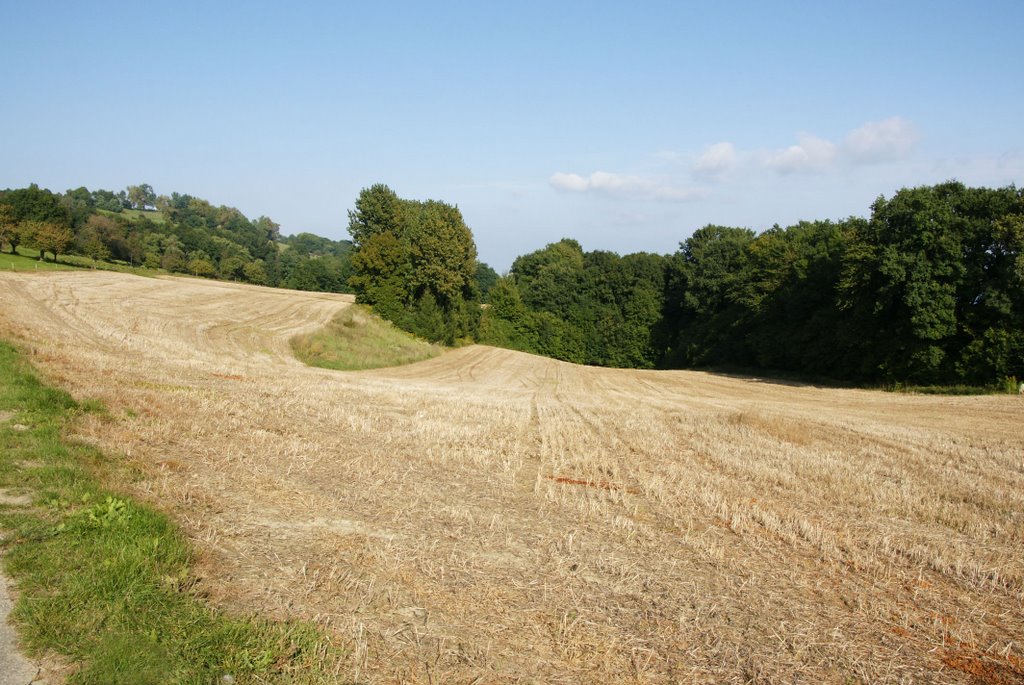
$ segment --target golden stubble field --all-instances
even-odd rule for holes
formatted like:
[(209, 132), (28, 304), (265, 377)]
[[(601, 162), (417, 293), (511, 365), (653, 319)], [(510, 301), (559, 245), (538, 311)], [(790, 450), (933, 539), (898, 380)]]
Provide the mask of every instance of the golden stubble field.
[(49, 274), (0, 274), (0, 334), (24, 345), (46, 377), (78, 396), (102, 398), (114, 419), (88, 418), (79, 436), (131, 461), (145, 476), (128, 487), (173, 514), (201, 550), (199, 587), (222, 607), (313, 619), (330, 630), (349, 655), (338, 667), (342, 679), (369, 683), (614, 683), (727, 682), (1012, 683), (1024, 681), (1024, 397), (925, 397), (818, 388), (690, 372), (649, 372), (587, 368), (498, 349), (471, 346), (410, 367), (348, 374), (304, 367), (291, 356), (288, 339), (325, 323), (352, 298), (184, 279), (146, 279), (112, 273), (60, 272)]

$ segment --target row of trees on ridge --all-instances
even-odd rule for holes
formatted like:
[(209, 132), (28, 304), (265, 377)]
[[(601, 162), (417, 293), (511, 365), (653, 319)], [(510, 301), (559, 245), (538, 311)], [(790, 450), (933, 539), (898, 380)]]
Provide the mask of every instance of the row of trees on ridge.
[(509, 274), (495, 285), (479, 331), (483, 341), (584, 363), (636, 367), (730, 367), (787, 371), (858, 382), (964, 383), (984, 386), (1024, 375), (1024, 193), (1016, 188), (986, 189), (952, 182), (903, 190), (873, 203), (870, 218), (807, 222), (784, 228), (777, 226), (759, 235), (748, 229), (710, 225), (698, 230), (672, 255), (584, 253), (575, 241), (565, 240), (516, 259)]
[(265, 216), (251, 221), (237, 210), (187, 195), (156, 196), (146, 183), (117, 192), (79, 188), (59, 195), (36, 186), (0, 192), (0, 248), (33, 247), (42, 255), (77, 254), (203, 276), (309, 290), (351, 292), (395, 324), (426, 339), (454, 344), (473, 340), (586, 364), (641, 368), (728, 367), (794, 372), (857, 382), (963, 383), (985, 385), (1024, 375), (1024, 194), (1016, 188), (972, 188), (953, 182), (901, 190), (872, 204), (869, 218), (802, 222), (757, 234), (748, 228), (708, 225), (694, 232), (673, 255), (585, 252), (575, 240), (565, 239), (518, 258), (503, 277), (478, 260), (473, 236), (457, 207), (438, 201), (406, 200), (381, 183), (362, 190), (349, 214), (350, 241), (334, 241), (308, 233), (282, 237), (278, 225)]
[(0, 192), (0, 249), (6, 246), (14, 253), (20, 246), (37, 250), (40, 259), (70, 254), (210, 278), (218, 278), (306, 290), (349, 292), (351, 242), (334, 241), (308, 233), (283, 237), (278, 224), (266, 216), (250, 220), (234, 207), (216, 206), (203, 199), (179, 193), (157, 196), (147, 183), (118, 192), (80, 188), (60, 194), (34, 186)]

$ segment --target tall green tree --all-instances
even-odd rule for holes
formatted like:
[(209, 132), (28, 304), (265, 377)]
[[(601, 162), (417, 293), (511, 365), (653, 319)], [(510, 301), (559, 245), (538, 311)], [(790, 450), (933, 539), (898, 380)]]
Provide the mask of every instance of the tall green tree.
[(670, 262), (665, 307), (665, 314), (674, 333), (666, 357), (669, 364), (678, 365), (751, 364), (752, 358), (745, 340), (749, 323), (749, 310), (743, 305), (744, 283), (748, 276), (749, 248), (756, 235), (750, 229), (709, 225), (698, 230), (681, 245), (681, 249)]
[(68, 227), (58, 224), (44, 221), (31, 220), (20, 223), (20, 230), (22, 241), (26, 246), (39, 250), (38, 260), (43, 261), (47, 252), (53, 254), (53, 261), (57, 261), (60, 254), (64, 254), (73, 240), (73, 235)]
[(486, 344), (528, 352), (537, 352), (536, 339), (530, 324), (531, 313), (523, 302), (519, 291), (511, 277), (497, 279), (489, 292), (489, 302), (484, 308), (479, 327), (479, 342)]
[(355, 249), (359, 249), (371, 236), (383, 233), (390, 233), (400, 239), (405, 237), (403, 233), (405, 225), (403, 214), (407, 204), (398, 197), (396, 193), (384, 184), (375, 184), (361, 191), (355, 202), (355, 208), (349, 211), (349, 230)]
[(750, 321), (746, 342), (755, 364), (761, 368), (792, 371), (836, 377), (844, 374), (837, 336), (841, 323), (841, 314), (837, 306), (837, 293), (850, 222), (803, 222), (785, 229), (775, 227), (758, 236), (748, 247), (747, 275), (740, 287), (739, 303), (746, 309), (745, 317)]
[(477, 252), (471, 231), (465, 223), (460, 211), (456, 207), (437, 201), (429, 200), (425, 202), (409, 203), (407, 210), (407, 231), (413, 278), (412, 286), (417, 296), (430, 292), (443, 309), (452, 309), (462, 300), (472, 298), (475, 294), (476, 260)]
[(0, 203), (8, 205), (13, 213), (15, 222), (34, 221), (45, 222), (67, 227), (71, 226), (71, 218), (67, 208), (63, 205), (59, 196), (46, 189), (41, 189), (35, 183), (27, 187), (4, 192)]
[[(1021, 245), (1011, 228), (1023, 213), (1021, 191), (1011, 187), (997, 190), (971, 189), (957, 182), (901, 190), (890, 199), (879, 198), (872, 207), (872, 217), (854, 232), (842, 275), (841, 304), (849, 315), (846, 342), (851, 357), (860, 359), (862, 376), (918, 382), (942, 382), (950, 379), (995, 380), (994, 375), (1017, 372), (1021, 365), (1007, 361), (982, 362), (980, 348), (1006, 349), (1003, 358), (1012, 357), (1018, 343), (1016, 332), (1024, 328), (1018, 284), (1013, 271)], [(988, 338), (988, 345), (976, 342)]]
[(499, 277), (498, 273), (486, 263), (478, 261), (475, 276), (475, 289), (481, 301), (485, 302), (488, 301), (489, 293), (496, 283)]
[(411, 286), (413, 274), (408, 246), (393, 232), (381, 232), (363, 239), (352, 257), (353, 274), (348, 281), (356, 293), (358, 301), (371, 305), (382, 316), (401, 326), (406, 320), (406, 315), (414, 300)]
[(129, 186), (126, 190), (128, 199), (134, 209), (144, 210), (155, 205), (157, 197), (152, 187), (148, 184), (143, 183), (138, 185)]
[[(450, 343), (471, 333), (478, 317), (477, 306), (466, 304), (476, 299), (476, 249), (472, 234), (457, 207), (433, 200), (421, 201), (403, 200), (385, 185), (378, 184), (362, 190), (349, 217), (349, 228), (354, 250), (351, 259), (352, 276), (348, 279), (360, 302), (370, 304), (381, 315), (408, 330), (419, 327), (417, 332), (431, 339)], [(443, 327), (434, 326), (435, 307), (440, 310)]]

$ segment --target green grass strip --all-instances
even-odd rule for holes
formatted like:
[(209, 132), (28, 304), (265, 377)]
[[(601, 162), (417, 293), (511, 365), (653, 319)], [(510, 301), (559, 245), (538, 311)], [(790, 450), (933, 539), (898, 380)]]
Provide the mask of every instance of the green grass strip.
[(63, 254), (58, 257), (58, 262), (51, 261), (52, 255), (48, 255), (45, 260), (38, 260), (38, 251), (30, 248), (18, 247), (18, 253), (0, 252), (0, 271), (33, 272), (75, 270), (99, 270), (133, 274), (141, 276), (152, 277), (170, 272), (160, 269), (152, 269), (141, 266), (132, 266), (126, 263), (96, 260), (84, 256)]
[(343, 310), (325, 327), (312, 333), (297, 336), (290, 341), (296, 357), (308, 365), (337, 370), (361, 370), (396, 366), (425, 360), (439, 355), (444, 348), (421, 340), (373, 314), (369, 308), (359, 305), (351, 305)]
[(7, 252), (0, 252), (0, 271), (16, 271), (20, 272), (39, 271), (71, 270), (78, 267), (63, 263), (37, 259), (38, 252), (27, 248), (19, 248), (19, 252), (14, 254)]
[(233, 617), (212, 609), (189, 591), (192, 553), (186, 540), (165, 515), (120, 493), (105, 489), (100, 481), (118, 466), (96, 449), (63, 438), (66, 427), (84, 412), (103, 412), (98, 402), (79, 403), (63, 392), (43, 385), (15, 348), (0, 341), (0, 495), (0, 524), (4, 567), (20, 593), (12, 615), (31, 654), (54, 650), (77, 667), (69, 683), (145, 684), (280, 683), (310, 684), (338, 682), (334, 671), (342, 654), (319, 629), (305, 622), (273, 622), (257, 617)]

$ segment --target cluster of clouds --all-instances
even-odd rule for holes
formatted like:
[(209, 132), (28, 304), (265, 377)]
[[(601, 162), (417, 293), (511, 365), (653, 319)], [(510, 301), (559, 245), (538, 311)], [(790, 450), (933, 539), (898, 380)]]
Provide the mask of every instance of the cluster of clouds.
[[(705, 185), (739, 173), (766, 170), (782, 175), (797, 174), (824, 174), (843, 165), (864, 165), (897, 161), (907, 158), (920, 138), (916, 127), (906, 119), (897, 116), (880, 121), (867, 123), (849, 132), (842, 141), (836, 142), (804, 132), (799, 133), (795, 144), (779, 149), (739, 150), (732, 142), (720, 142), (709, 146), (689, 161), (689, 175), (631, 175), (597, 171), (585, 176), (573, 173), (555, 173), (549, 179), (550, 185), (559, 191), (653, 200), (688, 201), (703, 199), (711, 193)], [(661, 157), (676, 161), (687, 160), (684, 156), (674, 153), (659, 153)]]
[(900, 160), (909, 155), (919, 138), (918, 132), (912, 123), (900, 117), (894, 117), (878, 122), (869, 122), (849, 132), (841, 144), (806, 133), (799, 134), (797, 144), (780, 151), (769, 153), (764, 161), (766, 165), (782, 173), (821, 172), (828, 169), (838, 162), (846, 162), (854, 164), (872, 164)]
[(673, 184), (672, 179), (661, 177), (620, 174), (598, 171), (586, 176), (570, 173), (554, 173), (549, 180), (550, 184), (557, 189), (570, 192), (591, 192), (611, 196), (658, 200), (683, 201), (701, 199), (707, 195), (706, 189), (683, 187)]

